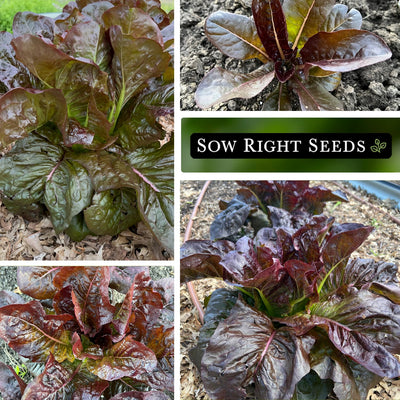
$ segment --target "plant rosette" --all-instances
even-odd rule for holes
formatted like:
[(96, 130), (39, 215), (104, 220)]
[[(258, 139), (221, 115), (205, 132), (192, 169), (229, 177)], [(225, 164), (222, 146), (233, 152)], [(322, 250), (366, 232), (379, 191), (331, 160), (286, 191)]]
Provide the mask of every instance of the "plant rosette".
[(308, 111), (333, 110), (343, 110), (343, 104), (330, 93), (337, 88), (341, 80), (341, 73), (351, 71), (389, 59), (392, 53), (383, 40), (373, 33), (361, 29), (362, 17), (358, 11), (341, 4), (335, 4), (335, 0), (253, 0), (252, 5), (253, 18), (238, 14), (218, 11), (209, 16), (205, 23), (205, 32), (210, 41), (225, 55), (239, 60), (258, 59), (263, 63), (261, 67), (249, 73), (239, 73), (216, 67), (207, 74), (198, 86), (195, 96), (197, 105), (204, 109), (234, 98), (248, 99), (254, 97), (271, 84), (277, 82), (276, 86), (266, 98), (262, 110), (292, 110), (299, 102), (301, 110)]
[(10, 211), (29, 219), (37, 219), (47, 209), (56, 233), (65, 231), (73, 240), (82, 240), (87, 234), (102, 235), (115, 235), (141, 221), (145, 223), (164, 248), (173, 253), (173, 138), (167, 135), (160, 122), (173, 114), (173, 13), (165, 14), (158, 1), (113, 0), (109, 1), (78, 0), (67, 5), (56, 20), (28, 12), (16, 13), (13, 24), (13, 34), (0, 32), (0, 134), (0, 143), (4, 151), (13, 145), (0, 160), (0, 190), (3, 202)]
[(332, 219), (319, 214), (293, 233), (284, 227), (260, 229), (254, 239), (242, 237), (235, 243), (225, 240), (191, 240), (184, 243), (181, 250), (181, 282), (210, 277), (222, 279), (232, 288), (215, 290), (206, 303), (206, 311), (197, 346), (190, 351), (190, 357), (199, 370), (205, 389), (212, 400), (242, 400), (249, 398), (260, 400), (301, 400), (334, 398), (340, 400), (359, 400), (367, 398), (368, 391), (384, 377), (393, 378), (400, 376), (400, 363), (394, 355), (400, 353), (400, 291), (397, 278), (398, 267), (391, 263), (379, 262), (369, 259), (350, 259), (351, 255), (365, 240), (374, 228), (355, 223), (335, 224)]
[[(18, 267), (17, 274), (18, 285), (21, 292), (35, 299), (29, 302), (13, 292), (0, 291), (0, 337), (20, 355), (27, 359), (26, 363), (36, 377), (27, 384), (7, 365), (0, 363), (0, 392), (5, 400), (36, 400), (51, 399), (78, 400), (86, 399), (135, 400), (169, 400), (173, 391), (173, 278), (166, 278), (153, 282), (144, 270), (132, 267)], [(110, 288), (116, 292), (115, 301), (110, 302)]]

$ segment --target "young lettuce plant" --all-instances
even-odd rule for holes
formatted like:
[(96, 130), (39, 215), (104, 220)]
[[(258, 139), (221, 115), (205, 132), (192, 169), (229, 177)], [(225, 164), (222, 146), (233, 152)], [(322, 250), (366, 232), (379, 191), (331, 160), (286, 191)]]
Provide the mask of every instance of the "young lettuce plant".
[[(0, 363), (0, 368), (5, 374), (0, 380), (0, 390), (5, 400), (26, 400), (59, 399), (69, 400), (96, 399), (169, 400), (173, 391), (173, 287), (172, 277), (153, 282), (146, 272), (130, 267), (18, 267), (17, 277), (20, 290), (34, 299), (28, 302), (14, 292), (0, 291), (0, 336), (16, 352), (31, 361), (26, 363), (39, 373), (29, 384), (14, 376), (11, 369)], [(109, 291), (113, 288), (115, 301), (110, 302)]]
[(148, 226), (165, 249), (172, 253), (173, 203), (173, 140), (166, 133), (160, 122), (173, 113), (173, 37), (172, 14), (165, 14), (158, 1), (117, 0), (107, 1), (78, 0), (67, 5), (60, 16), (55, 20), (28, 12), (15, 14), (12, 36), (9, 32), (0, 32), (0, 121), (0, 143), (2, 148), (10, 150), (0, 159), (0, 190), (3, 202), (8, 209), (29, 219), (38, 218), (47, 208), (56, 233), (65, 231), (75, 240), (82, 240), (87, 234), (114, 235), (142, 221)]
[(396, 275), (398, 267), (394, 264), (366, 259), (350, 259), (350, 255), (364, 242), (374, 228), (353, 223), (334, 225), (333, 220), (323, 216), (314, 216), (311, 221), (292, 234), (284, 228), (265, 228), (260, 230), (254, 240), (247, 237), (240, 238), (236, 244), (226, 241), (191, 240), (183, 244), (181, 259), (181, 278), (183, 282), (209, 277), (222, 279), (234, 289), (219, 289), (212, 294), (207, 307), (197, 346), (189, 354), (198, 368), (207, 393), (214, 400), (243, 400), (247, 398), (259, 400), (297, 400), (334, 398), (340, 400), (366, 400), (368, 391), (383, 377), (394, 378), (400, 376), (400, 362), (392, 355), (400, 352), (400, 291)]
[(263, 105), (263, 110), (291, 110), (297, 99), (300, 103), (301, 110), (343, 110), (343, 104), (330, 93), (338, 87), (342, 72), (350, 71), (391, 58), (391, 52), (383, 40), (374, 34), (361, 29), (362, 17), (358, 11), (341, 4), (335, 4), (335, 0), (253, 0), (252, 5), (253, 19), (241, 15), (218, 11), (207, 18), (205, 25), (205, 33), (213, 44), (227, 56), (242, 60), (258, 58), (264, 65), (249, 73), (236, 73), (217, 67), (212, 70), (203, 78), (196, 91), (196, 102), (200, 108), (208, 108), (216, 104), (235, 98), (251, 98), (258, 94), (275, 80), (277, 84), (275, 88), (268, 96)]
[(217, 215), (210, 227), (210, 236), (211, 240), (226, 238), (232, 239), (248, 220), (255, 232), (264, 227), (284, 227), (288, 230), (296, 230), (303, 225), (314, 215), (321, 214), (327, 201), (348, 201), (344, 193), (337, 191), (332, 191), (320, 185), (311, 188), (308, 181), (236, 181), (240, 186), (235, 197), (230, 202), (220, 201), (219, 206), (223, 211)]

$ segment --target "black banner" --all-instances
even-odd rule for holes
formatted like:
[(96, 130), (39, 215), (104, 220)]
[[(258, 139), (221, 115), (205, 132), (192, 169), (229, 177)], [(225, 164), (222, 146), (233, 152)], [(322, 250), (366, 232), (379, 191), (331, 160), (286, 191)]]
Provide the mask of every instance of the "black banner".
[(190, 145), (191, 157), (195, 159), (294, 159), (298, 158), (315, 159), (386, 159), (392, 156), (392, 138), (389, 133), (316, 133), (312, 134), (294, 133), (254, 133), (250, 134), (236, 133), (215, 133), (211, 134), (193, 133), (190, 139)]

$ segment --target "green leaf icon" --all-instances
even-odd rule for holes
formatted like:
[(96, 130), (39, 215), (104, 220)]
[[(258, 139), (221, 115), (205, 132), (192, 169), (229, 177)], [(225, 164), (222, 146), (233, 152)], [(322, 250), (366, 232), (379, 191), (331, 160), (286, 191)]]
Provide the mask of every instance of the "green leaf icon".
[(375, 142), (376, 146), (371, 146), (370, 148), (372, 152), (381, 152), (381, 150), (385, 149), (387, 144), (388, 143), (384, 142), (381, 143), (379, 139), (375, 139)]

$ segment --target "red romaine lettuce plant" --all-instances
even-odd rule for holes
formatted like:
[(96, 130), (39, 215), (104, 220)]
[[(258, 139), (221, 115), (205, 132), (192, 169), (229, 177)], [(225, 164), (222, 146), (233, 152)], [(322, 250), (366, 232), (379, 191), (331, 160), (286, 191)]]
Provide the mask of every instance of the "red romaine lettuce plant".
[(210, 40), (218, 49), (229, 57), (244, 60), (258, 58), (264, 65), (249, 73), (230, 72), (219, 67), (215, 68), (205, 76), (196, 91), (196, 102), (200, 108), (208, 108), (216, 104), (235, 98), (250, 98), (256, 96), (276, 78), (277, 84), (274, 90), (267, 97), (263, 106), (263, 110), (291, 110), (298, 98), (302, 110), (343, 110), (343, 104), (330, 93), (338, 87), (342, 72), (350, 71), (391, 58), (391, 52), (383, 40), (374, 34), (360, 29), (362, 21), (360, 13), (353, 9), (349, 11), (345, 5), (335, 4), (335, 0), (253, 0), (252, 7), (253, 19), (241, 15), (218, 11), (207, 18), (204, 31)]
[(66, 231), (74, 240), (80, 240), (88, 234), (103, 235), (114, 235), (142, 220), (166, 249), (172, 252), (173, 208), (173, 141), (160, 123), (173, 113), (173, 13), (167, 15), (160, 7), (159, 1), (118, 0), (105, 1), (78, 0), (67, 5), (61, 15), (55, 20), (28, 12), (15, 14), (12, 34), (0, 31), (0, 116), (0, 144), (3, 149), (14, 143), (13, 147), (0, 160), (0, 190), (4, 204), (10, 211), (31, 219), (41, 215), (47, 209), (56, 232)]
[(208, 304), (198, 344), (191, 352), (190, 356), (199, 369), (205, 388), (211, 399), (225, 400), (243, 400), (247, 398), (262, 400), (297, 400), (334, 398), (339, 400), (366, 399), (368, 390), (383, 377), (400, 377), (400, 363), (392, 354), (400, 353), (400, 291), (396, 276), (398, 268), (394, 264), (366, 259), (350, 259), (350, 255), (364, 242), (374, 228), (353, 223), (334, 225), (333, 220), (323, 216), (314, 216), (311, 221), (292, 234), (283, 228), (265, 228), (259, 231), (255, 239), (244, 237), (237, 242), (197, 240), (187, 241), (182, 247), (181, 270), (182, 282), (211, 276), (221, 278), (236, 290), (220, 289), (212, 294)]
[(264, 227), (284, 227), (291, 230), (295, 230), (306, 223), (313, 215), (322, 214), (326, 201), (347, 201), (345, 194), (339, 191), (332, 191), (322, 186), (309, 187), (309, 181), (236, 181), (242, 187), (237, 190), (237, 194), (230, 202), (220, 201), (219, 206), (223, 211), (217, 215), (210, 227), (210, 236), (211, 240), (226, 238), (232, 239), (232, 235), (236, 235), (242, 227), (248, 220), (255, 232)]
[[(0, 379), (0, 391), (5, 399), (16, 400), (68, 399), (73, 400), (94, 399), (169, 400), (173, 389), (173, 279), (168, 277), (154, 283), (146, 272), (132, 267), (72, 267), (19, 267), (17, 273), (18, 284), (21, 291), (35, 299), (27, 303), (22, 297), (6, 291), (0, 292), (0, 337), (20, 355), (43, 366), (37, 376), (27, 385), (20, 379), (15, 379), (5, 365), (0, 363), (0, 367), (10, 379)], [(25, 362), (36, 370), (37, 366)], [(114, 300), (110, 302), (110, 293)]]

